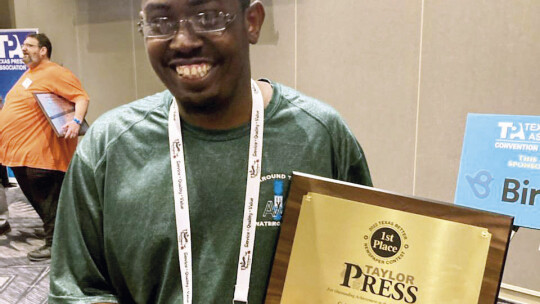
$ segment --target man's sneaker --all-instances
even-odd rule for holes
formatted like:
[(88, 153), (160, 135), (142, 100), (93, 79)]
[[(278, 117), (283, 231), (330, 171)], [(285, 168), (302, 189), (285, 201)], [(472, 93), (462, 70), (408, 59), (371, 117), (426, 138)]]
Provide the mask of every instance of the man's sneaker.
[(0, 226), (0, 235), (3, 235), (8, 233), (12, 230), (11, 229), (9, 222), (6, 222), (4, 225)]
[(28, 253), (27, 256), (30, 261), (41, 261), (46, 260), (51, 258), (51, 249), (50, 245), (45, 245), (41, 247)]

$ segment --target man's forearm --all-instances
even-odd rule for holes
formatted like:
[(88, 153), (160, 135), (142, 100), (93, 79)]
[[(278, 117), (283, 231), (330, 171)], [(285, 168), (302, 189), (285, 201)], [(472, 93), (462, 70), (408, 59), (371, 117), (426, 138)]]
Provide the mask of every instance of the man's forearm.
[(74, 117), (81, 121), (83, 121), (87, 112), (88, 106), (90, 101), (83, 97), (79, 97), (72, 101), (75, 103), (75, 113)]

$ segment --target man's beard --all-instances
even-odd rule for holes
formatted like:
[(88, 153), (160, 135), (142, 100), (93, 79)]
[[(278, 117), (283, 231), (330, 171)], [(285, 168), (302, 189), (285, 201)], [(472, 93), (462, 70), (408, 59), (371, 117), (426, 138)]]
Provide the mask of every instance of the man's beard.
[(34, 62), (34, 61), (30, 55), (24, 55), (22, 60), (23, 60), (24, 63), (27, 64)]

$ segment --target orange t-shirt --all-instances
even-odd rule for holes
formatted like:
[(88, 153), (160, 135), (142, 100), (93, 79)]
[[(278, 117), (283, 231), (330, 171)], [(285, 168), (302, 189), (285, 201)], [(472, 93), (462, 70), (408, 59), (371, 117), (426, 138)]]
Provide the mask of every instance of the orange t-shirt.
[(53, 93), (63, 97), (70, 101), (82, 96), (89, 99), (80, 82), (69, 70), (53, 62), (48, 61), (41, 63), (36, 67), (25, 72), (6, 96), (4, 106), (0, 113), (0, 164), (13, 167), (23, 166), (42, 169), (66, 171), (77, 144), (77, 138), (71, 139), (60, 138), (56, 136), (48, 121), (31, 93), (44, 92)]

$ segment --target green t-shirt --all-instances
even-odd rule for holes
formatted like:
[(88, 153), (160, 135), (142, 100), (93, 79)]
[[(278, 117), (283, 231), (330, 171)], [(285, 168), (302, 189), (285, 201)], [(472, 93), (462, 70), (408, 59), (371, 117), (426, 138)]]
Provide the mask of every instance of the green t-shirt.
[[(172, 95), (166, 91), (117, 108), (105, 114), (96, 121), (80, 144), (67, 172), (59, 203), (52, 254), (50, 303), (87, 303), (94, 302), (147, 303), (182, 303), (182, 288), (180, 279), (167, 124)], [(292, 170), (371, 186), (371, 178), (361, 147), (335, 110), (323, 103), (277, 83), (272, 83), (274, 88), (272, 100), (265, 110), (262, 169), (256, 233), (249, 296), (249, 303), (263, 303), (278, 236), (280, 220), (272, 205), (288, 192)], [(249, 138), (249, 125), (225, 131), (205, 130), (183, 123), (183, 131), (192, 237), (194, 303), (231, 303), (234, 292), (243, 218)]]

